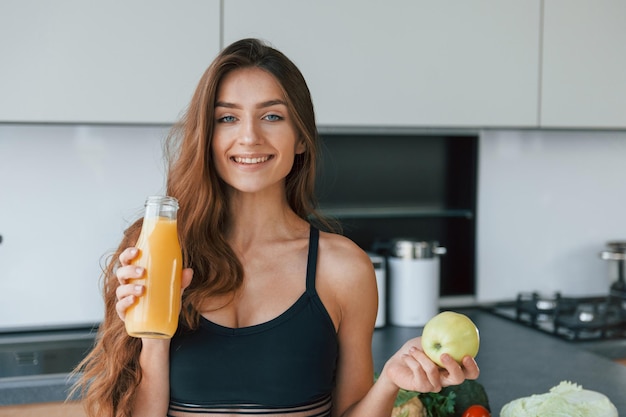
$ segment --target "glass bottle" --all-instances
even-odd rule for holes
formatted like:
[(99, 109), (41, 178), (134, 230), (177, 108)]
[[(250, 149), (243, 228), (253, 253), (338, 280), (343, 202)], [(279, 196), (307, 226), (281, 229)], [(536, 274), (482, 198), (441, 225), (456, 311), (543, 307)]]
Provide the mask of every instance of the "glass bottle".
[(133, 283), (144, 285), (144, 292), (126, 312), (125, 321), (126, 332), (131, 336), (145, 338), (171, 338), (177, 329), (181, 300), (182, 254), (177, 232), (177, 218), (178, 202), (175, 198), (167, 196), (148, 196), (145, 205), (145, 212), (142, 228), (136, 246), (139, 250), (137, 257), (133, 260), (133, 264), (145, 268), (142, 278), (134, 279)]

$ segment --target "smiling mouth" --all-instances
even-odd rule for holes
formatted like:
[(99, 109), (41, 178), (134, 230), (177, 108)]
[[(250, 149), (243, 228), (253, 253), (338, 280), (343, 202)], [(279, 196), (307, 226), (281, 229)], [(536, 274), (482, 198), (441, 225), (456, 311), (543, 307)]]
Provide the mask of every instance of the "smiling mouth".
[(270, 155), (269, 156), (257, 157), (239, 157), (235, 156), (230, 159), (239, 164), (250, 164), (250, 165), (263, 163), (269, 160), (274, 156)]

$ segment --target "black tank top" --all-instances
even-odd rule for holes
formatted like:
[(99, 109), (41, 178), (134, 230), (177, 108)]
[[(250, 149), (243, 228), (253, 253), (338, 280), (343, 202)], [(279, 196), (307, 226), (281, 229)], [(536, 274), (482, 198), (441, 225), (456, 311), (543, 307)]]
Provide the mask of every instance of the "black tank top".
[(241, 328), (224, 327), (201, 317), (201, 324), (196, 330), (177, 333), (172, 340), (170, 355), (170, 399), (169, 416), (280, 415), (294, 417), (330, 416), (331, 394), (334, 387), (338, 347), (337, 335), (332, 321), (315, 289), (316, 266), (319, 231), (311, 226), (309, 242), (305, 292), (292, 306), (279, 316), (265, 323)]

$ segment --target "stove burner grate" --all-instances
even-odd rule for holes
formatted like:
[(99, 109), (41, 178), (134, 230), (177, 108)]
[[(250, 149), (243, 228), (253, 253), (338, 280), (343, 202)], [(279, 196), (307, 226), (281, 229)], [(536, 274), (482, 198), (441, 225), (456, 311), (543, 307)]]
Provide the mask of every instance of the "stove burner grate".
[(624, 309), (620, 300), (610, 298), (588, 302), (582, 302), (577, 305), (574, 310), (565, 315), (556, 310), (554, 318), (555, 333), (561, 332), (574, 339), (587, 336), (587, 334), (598, 334), (598, 338), (626, 337), (626, 309)]
[(513, 303), (504, 303), (494, 306), (489, 310), (496, 314), (567, 340), (582, 340), (626, 338), (626, 302), (620, 297), (565, 297), (559, 292), (546, 296), (533, 291), (525, 293), (519, 293)]

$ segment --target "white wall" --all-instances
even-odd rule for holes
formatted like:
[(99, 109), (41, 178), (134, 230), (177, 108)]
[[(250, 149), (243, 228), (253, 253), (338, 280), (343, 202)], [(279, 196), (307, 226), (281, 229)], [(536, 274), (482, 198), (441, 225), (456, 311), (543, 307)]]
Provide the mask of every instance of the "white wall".
[(601, 295), (607, 293), (615, 266), (600, 259), (598, 255), (608, 240), (626, 240), (626, 132), (521, 131), (486, 131), (481, 134), (480, 146), (477, 233), (477, 299), (486, 301), (513, 297), (518, 291), (561, 292), (565, 295)]
[[(0, 330), (19, 327), (88, 323), (100, 320), (103, 312), (99, 284), (101, 262), (117, 245), (127, 224), (141, 215), (145, 196), (163, 192), (162, 142), (168, 131), (163, 127), (143, 127), (64, 125), (0, 125), (0, 234), (5, 239), (0, 245)], [(477, 300), (482, 301), (510, 299), (519, 291), (561, 292), (572, 295), (605, 294), (610, 284), (608, 264), (597, 256), (609, 239), (626, 239), (626, 132), (504, 131), (487, 130), (481, 133), (479, 159), (477, 273)]]
[(162, 139), (167, 135), (166, 129), (154, 127), (121, 127), (42, 125), (0, 125), (0, 235), (4, 236), (0, 248), (0, 329), (32, 326), (95, 322), (102, 318), (103, 308), (99, 287), (100, 267), (106, 255), (116, 248), (128, 223), (143, 213), (143, 203), (147, 195), (163, 193)]

